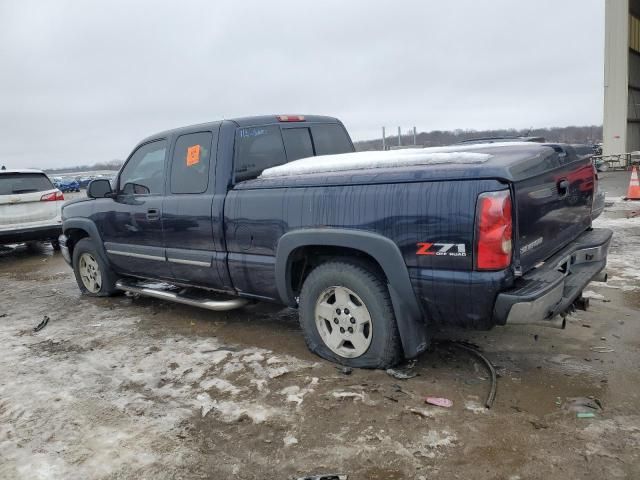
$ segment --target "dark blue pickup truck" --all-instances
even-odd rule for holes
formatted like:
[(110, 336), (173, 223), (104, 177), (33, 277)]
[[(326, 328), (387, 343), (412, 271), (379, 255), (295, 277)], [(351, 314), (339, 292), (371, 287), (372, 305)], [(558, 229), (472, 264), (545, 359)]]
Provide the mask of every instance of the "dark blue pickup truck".
[(167, 131), (147, 138), (136, 147), (113, 182), (95, 180), (88, 187), (88, 198), (68, 203), (63, 210), (62, 250), (84, 295), (105, 296), (124, 290), (217, 310), (235, 309), (255, 300), (278, 303), (299, 309), (301, 326), (309, 348), (324, 358), (356, 367), (384, 368), (425, 351), (436, 324), (485, 329), (498, 325), (529, 323), (562, 327), (566, 314), (582, 304), (581, 291), (592, 280), (606, 281), (605, 264), (612, 231), (590, 228), (597, 180), (590, 158), (569, 145), (516, 142), (460, 145), (439, 148), (353, 153), (354, 147), (342, 123), (335, 118), (315, 116), (264, 116), (221, 121)]

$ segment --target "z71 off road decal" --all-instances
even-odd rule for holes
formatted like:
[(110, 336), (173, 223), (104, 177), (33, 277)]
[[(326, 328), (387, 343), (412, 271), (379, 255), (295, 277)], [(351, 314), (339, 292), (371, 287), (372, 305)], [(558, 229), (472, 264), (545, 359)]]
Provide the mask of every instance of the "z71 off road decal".
[(467, 256), (465, 244), (444, 243), (437, 243), (417, 242), (417, 255), (456, 256)]

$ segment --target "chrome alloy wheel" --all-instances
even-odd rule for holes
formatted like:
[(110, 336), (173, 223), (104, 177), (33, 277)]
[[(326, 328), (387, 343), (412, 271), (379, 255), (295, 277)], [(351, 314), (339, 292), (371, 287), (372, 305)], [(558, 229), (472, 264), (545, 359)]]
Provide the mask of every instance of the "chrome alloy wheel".
[(356, 358), (366, 353), (371, 343), (372, 337), (372, 322), (370, 314), (363, 301), (350, 289), (340, 286), (334, 286), (326, 289), (320, 294), (316, 302), (315, 311), (315, 323), (322, 340), (331, 351), (344, 358)]
[(91, 254), (85, 252), (79, 257), (78, 265), (79, 273), (83, 284), (88, 291), (92, 293), (97, 293), (100, 291), (102, 284), (102, 278), (98, 262), (96, 260)]

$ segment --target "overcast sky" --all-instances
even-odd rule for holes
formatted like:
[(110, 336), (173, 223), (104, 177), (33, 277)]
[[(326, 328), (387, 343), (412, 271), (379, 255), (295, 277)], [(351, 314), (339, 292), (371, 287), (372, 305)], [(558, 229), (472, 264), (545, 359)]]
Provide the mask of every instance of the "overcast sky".
[(0, 0), (0, 163), (12, 167), (40, 167), (69, 166), (125, 158), (139, 139), (164, 129), (235, 116), (274, 113), (328, 114), (341, 118), (355, 140), (380, 137), (380, 126), (409, 128), (414, 125), (421, 131), (463, 128), (514, 128), (598, 124), (602, 122), (604, 26), (604, 0), (428, 0), (388, 2), (344, 0), (142, 1), (58, 1)]

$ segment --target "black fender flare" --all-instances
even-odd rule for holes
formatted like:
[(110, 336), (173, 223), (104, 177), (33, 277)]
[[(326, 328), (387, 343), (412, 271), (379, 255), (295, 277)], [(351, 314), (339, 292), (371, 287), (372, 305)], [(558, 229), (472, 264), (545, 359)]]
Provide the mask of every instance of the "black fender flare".
[(108, 265), (109, 263), (103, 243), (97, 227), (93, 221), (86, 218), (77, 217), (63, 220), (63, 234), (66, 234), (67, 231), (71, 229), (77, 229), (86, 231), (91, 239), (93, 240), (97, 253), (100, 255), (102, 260)]
[(372, 257), (379, 265), (385, 274), (406, 359), (413, 358), (425, 351), (429, 344), (425, 317), (414, 292), (402, 254), (396, 244), (388, 238), (378, 234), (361, 230), (334, 228), (313, 228), (292, 231), (285, 234), (279, 240), (276, 253), (275, 270), (276, 287), (283, 304), (296, 307), (297, 303), (291, 288), (291, 255), (297, 248), (308, 246), (327, 246), (348, 248), (360, 251)]

